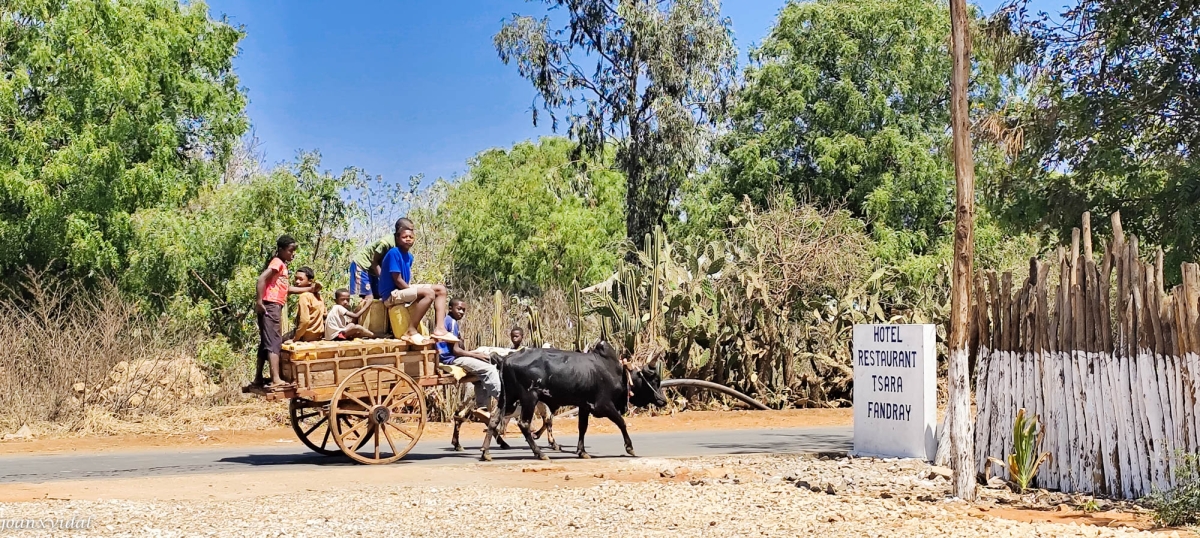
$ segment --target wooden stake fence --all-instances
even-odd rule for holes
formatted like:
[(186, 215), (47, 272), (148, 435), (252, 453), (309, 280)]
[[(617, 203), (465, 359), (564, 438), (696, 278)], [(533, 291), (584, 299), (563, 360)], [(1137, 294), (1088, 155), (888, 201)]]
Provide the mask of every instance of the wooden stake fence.
[[(1110, 495), (1130, 499), (1174, 486), (1181, 452), (1200, 452), (1200, 423), (1194, 411), (1200, 395), (1200, 265), (1183, 263), (1183, 282), (1168, 293), (1163, 288), (1163, 252), (1159, 248), (1153, 263), (1141, 259), (1137, 238), (1123, 234), (1119, 213), (1111, 216), (1114, 234), (1098, 264), (1092, 250), (1090, 215), (1083, 214), (1082, 230), (1075, 228), (1070, 253), (1060, 247), (1054, 264), (1031, 259), (1028, 279), (1015, 290), (1011, 272), (999, 276), (993, 271), (975, 275), (972, 315), (972, 346), (976, 351), (976, 396), (975, 462), (982, 473), (988, 455), (1006, 459), (1012, 450), (1012, 424), (1019, 407), (1039, 416), (1044, 434), (1041, 450), (1052, 454), (1037, 475), (1037, 485), (1052, 489)], [(1058, 270), (1058, 287), (1048, 287), (1050, 272)], [(993, 465), (992, 474), (1007, 477), (1007, 470)]]

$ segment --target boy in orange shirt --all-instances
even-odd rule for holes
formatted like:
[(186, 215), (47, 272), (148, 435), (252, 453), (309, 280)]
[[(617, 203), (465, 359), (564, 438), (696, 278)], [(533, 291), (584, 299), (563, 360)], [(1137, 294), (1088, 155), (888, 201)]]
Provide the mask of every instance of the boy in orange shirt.
[[(308, 341), (315, 341), (323, 339), (325, 330), (324, 326), (326, 315), (326, 307), (318, 291), (299, 293), (296, 325), (292, 339), (299, 342)], [(297, 288), (309, 288), (314, 287), (315, 277), (313, 270), (308, 267), (303, 267), (296, 271), (295, 282)]]

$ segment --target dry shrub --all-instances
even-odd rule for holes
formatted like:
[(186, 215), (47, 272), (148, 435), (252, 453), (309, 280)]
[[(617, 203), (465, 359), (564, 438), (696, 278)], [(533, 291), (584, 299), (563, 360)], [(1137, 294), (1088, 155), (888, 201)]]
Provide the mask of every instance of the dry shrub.
[[(452, 296), (466, 300), (469, 312), (460, 325), (466, 342), (472, 347), (489, 346), (509, 347), (510, 343), (509, 333), (513, 327), (520, 327), (525, 331), (527, 346), (533, 340), (531, 310), (536, 316), (543, 342), (561, 349), (572, 349), (574, 345), (574, 327), (575, 319), (567, 292), (556, 288), (545, 290), (539, 297), (524, 297), (502, 294), (498, 328), (494, 327), (496, 315), (494, 291), (471, 285), (451, 290)], [(599, 327), (595, 319), (584, 318), (584, 343), (599, 336)]]
[(456, 412), (460, 410), (463, 404), (473, 394), (469, 385), (458, 384), (456, 385), (444, 385), (426, 390), (426, 402), (428, 414), (428, 419), (432, 422), (450, 422)]
[(167, 419), (182, 426), (179, 415), (192, 407), (209, 407), (229, 399), (230, 389), (217, 387), (195, 361), (197, 347), (206, 339), (200, 327), (177, 326), (164, 316), (158, 319), (147, 317), (136, 303), (124, 297), (114, 286), (104, 285), (92, 290), (63, 282), (45, 273), (27, 272), (20, 290), (0, 303), (0, 316), (7, 321), (0, 328), (0, 431), (10, 431), (24, 424), (39, 425), (42, 430), (80, 431), (113, 433), (128, 430), (117, 423), (137, 424), (153, 419)]
[(767, 210), (759, 210), (744, 202), (739, 213), (733, 217), (734, 230), (733, 234), (734, 244), (742, 250), (737, 262), (740, 273), (755, 273), (757, 278), (747, 287), (758, 288), (765, 300), (774, 299), (778, 302), (790, 302), (807, 296), (834, 293), (863, 278), (870, 263), (869, 255), (870, 241), (861, 223), (848, 212), (837, 209), (823, 209), (795, 202), (790, 196), (776, 196)]

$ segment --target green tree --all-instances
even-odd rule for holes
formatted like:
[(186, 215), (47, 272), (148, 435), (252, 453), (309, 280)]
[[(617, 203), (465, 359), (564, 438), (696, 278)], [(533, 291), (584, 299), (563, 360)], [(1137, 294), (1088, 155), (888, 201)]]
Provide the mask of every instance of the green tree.
[(575, 144), (563, 138), (544, 138), (536, 144), (524, 141), (507, 151), (498, 149), (484, 151), (470, 161), (468, 175), (452, 187), (440, 209), (454, 229), (452, 252), (456, 272), (467, 278), (520, 291), (527, 291), (551, 285), (568, 286), (575, 278), (585, 283), (599, 281), (610, 276), (618, 258), (624, 234), (622, 203), (625, 194), (623, 176), (611, 168), (612, 151), (608, 151), (606, 160), (574, 161)]
[(566, 112), (570, 134), (584, 153), (598, 154), (615, 144), (615, 165), (627, 178), (626, 203), (626, 232), (636, 243), (662, 221), (683, 180), (694, 171), (706, 145), (707, 125), (719, 116), (736, 57), (728, 21), (719, 17), (719, 3), (713, 0), (542, 0), (551, 6), (566, 8), (569, 21), (566, 28), (551, 28), (550, 19), (518, 16), (506, 22), (494, 41), (504, 63), (516, 62), (520, 74), (532, 82), (557, 131), (559, 112)]
[[(905, 251), (923, 252), (934, 244), (950, 214), (949, 202), (953, 178), (948, 145), (949, 15), (946, 3), (936, 0), (819, 0), (812, 2), (791, 2), (781, 10), (777, 23), (760, 47), (751, 52), (751, 65), (745, 70), (745, 82), (732, 109), (732, 130), (717, 143), (725, 162), (717, 175), (697, 185), (705, 199), (728, 206), (745, 195), (762, 208), (778, 189), (826, 207), (843, 205), (871, 223), (878, 238), (883, 227), (889, 240), (897, 241)], [(981, 73), (976, 77), (977, 99), (982, 107), (994, 99), (992, 82)]]
[[(1166, 248), (1168, 279), (1179, 281), (1179, 263), (1200, 258), (1200, 107), (1200, 6), (1194, 0), (1144, 1), (1083, 0), (1054, 17), (1043, 14), (1030, 18), (1021, 1), (1001, 11), (998, 18), (1008, 23), (1012, 35), (1033, 43), (1030, 61), (1030, 91), (1026, 100), (1010, 108), (1000, 125), (1019, 151), (1007, 173), (982, 186), (993, 211), (1014, 228), (1055, 232), (1066, 239), (1084, 211), (1102, 215), (1120, 210), (1126, 230)], [(1092, 220), (1099, 230), (1107, 229), (1107, 218)]]
[(125, 268), (139, 209), (177, 209), (220, 176), (222, 162), (247, 125), (243, 112), (246, 99), (238, 89), (231, 62), (243, 33), (225, 22), (211, 20), (203, 2), (181, 3), (171, 0), (7, 0), (0, 3), (0, 191), (0, 272), (7, 274), (22, 266), (47, 267), (52, 260), (78, 277), (117, 275)]
[(313, 267), (319, 280), (329, 289), (345, 285), (351, 245), (346, 238), (351, 218), (359, 211), (340, 194), (359, 180), (362, 171), (351, 168), (336, 176), (320, 170), (320, 156), (316, 153), (303, 153), (293, 165), (203, 190), (186, 208), (152, 208), (139, 211), (132, 220), (133, 237), (128, 260), (129, 269), (122, 274), (120, 282), (125, 290), (143, 299), (151, 312), (168, 311), (176, 321), (204, 324), (241, 346), (254, 332), (252, 310), (256, 279), (274, 250), (275, 240), (286, 232), (301, 243), (292, 269), (307, 265)]

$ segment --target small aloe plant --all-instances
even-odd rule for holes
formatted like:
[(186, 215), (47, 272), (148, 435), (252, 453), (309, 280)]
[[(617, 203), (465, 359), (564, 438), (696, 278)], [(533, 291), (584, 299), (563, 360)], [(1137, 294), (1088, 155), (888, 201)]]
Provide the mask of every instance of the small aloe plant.
[[(1041, 464), (1048, 460), (1051, 456), (1049, 452), (1038, 453), (1044, 435), (1039, 426), (1038, 416), (1034, 415), (1028, 419), (1025, 408), (1020, 408), (1015, 418), (1013, 429), (1013, 453), (1008, 456), (1007, 467), (1018, 492), (1024, 492), (1033, 480)], [(988, 457), (988, 462), (1004, 466), (1006, 462), (994, 457)]]

